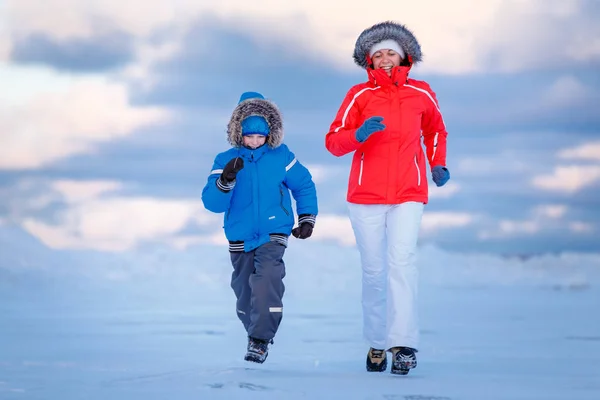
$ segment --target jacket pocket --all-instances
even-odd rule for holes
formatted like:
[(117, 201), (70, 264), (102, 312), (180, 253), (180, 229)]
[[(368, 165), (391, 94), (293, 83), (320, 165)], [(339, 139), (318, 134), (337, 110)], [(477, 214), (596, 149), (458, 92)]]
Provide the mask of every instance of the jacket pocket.
[(290, 215), (289, 211), (286, 208), (284, 204), (284, 189), (283, 189), (280, 184), (279, 191), (280, 189), (280, 205), (282, 209), (288, 217)]
[(414, 162), (416, 167), (417, 173), (417, 186), (420, 186), (421, 182), (421, 173), (420, 168), (418, 164), (417, 156), (415, 154), (414, 158)]
[(362, 179), (364, 164), (364, 153), (362, 153), (361, 156), (360, 166), (358, 180), (358, 184), (359, 186), (362, 185)]

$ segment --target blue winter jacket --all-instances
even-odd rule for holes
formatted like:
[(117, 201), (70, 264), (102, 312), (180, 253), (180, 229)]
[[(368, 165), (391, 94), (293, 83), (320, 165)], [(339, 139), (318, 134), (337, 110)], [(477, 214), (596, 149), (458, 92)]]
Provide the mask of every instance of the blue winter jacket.
[[(256, 103), (264, 107), (266, 100), (259, 101), (254, 99), (244, 101), (236, 110), (229, 125), (229, 139), (234, 147), (217, 155), (214, 161), (213, 167), (202, 193), (202, 198), (205, 208), (216, 213), (224, 213), (224, 227), (226, 238), (231, 242), (243, 242), (244, 251), (250, 251), (270, 241), (270, 234), (290, 235), (295, 221), (291, 197), (296, 201), (296, 210), (298, 215), (306, 214), (317, 215), (318, 211), (316, 189), (310, 173), (296, 158), (286, 145), (282, 143), (283, 133), (278, 130), (281, 126), (281, 118), (276, 108), (270, 109), (271, 103), (266, 104), (269, 112), (262, 113), (272, 127), (266, 144), (254, 150), (241, 146), (242, 137), (240, 123), (248, 113), (256, 113)], [(237, 175), (233, 189), (224, 191), (216, 185), (226, 164), (235, 157), (243, 157), (244, 166)]]

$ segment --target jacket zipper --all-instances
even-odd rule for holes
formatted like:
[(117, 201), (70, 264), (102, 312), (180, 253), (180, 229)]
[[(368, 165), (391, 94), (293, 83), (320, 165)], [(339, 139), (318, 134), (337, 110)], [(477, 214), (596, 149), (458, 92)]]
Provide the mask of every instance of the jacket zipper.
[(280, 193), (281, 197), (280, 204), (281, 207), (287, 216), (289, 216), (290, 215), (288, 211), (285, 207), (283, 203), (284, 195), (283, 190), (280, 185)]
[(418, 176), (417, 175), (418, 180), (417, 181), (419, 187), (421, 183), (421, 176), (420, 169), (418, 164), (416, 154), (414, 157), (414, 162), (417, 169), (417, 172)]
[(361, 154), (360, 168), (358, 182), (359, 187), (362, 183), (363, 168), (364, 162), (364, 153)]

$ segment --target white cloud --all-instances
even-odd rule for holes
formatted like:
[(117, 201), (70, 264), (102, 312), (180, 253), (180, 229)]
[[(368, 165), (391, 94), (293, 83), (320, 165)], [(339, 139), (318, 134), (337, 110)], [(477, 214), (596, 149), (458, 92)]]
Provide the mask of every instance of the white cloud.
[(577, 147), (566, 149), (561, 151), (558, 156), (562, 159), (576, 160), (593, 161), (600, 161), (600, 141), (586, 143)]
[(503, 220), (499, 222), (500, 233), (510, 236), (523, 233), (528, 234), (534, 234), (540, 231), (540, 224), (536, 221), (519, 221)]
[(594, 231), (594, 226), (591, 224), (579, 221), (574, 221), (569, 224), (569, 228), (572, 232), (580, 234), (586, 234), (593, 233)]
[[(192, 23), (201, 16), (222, 19), (224, 24), (250, 35), (262, 46), (268, 46), (275, 38), (284, 36), (293, 41), (295, 47), (311, 58), (345, 69), (354, 69), (350, 57), (356, 39), (361, 30), (374, 23), (391, 19), (395, 16), (413, 30), (422, 44), (426, 60), (422, 68), (426, 71), (444, 73), (459, 73), (495, 70), (515, 70), (535, 68), (557, 60), (556, 49), (564, 49), (563, 53), (568, 61), (574, 62), (599, 59), (600, 53), (599, 25), (595, 22), (597, 16), (584, 10), (585, 2), (552, 0), (490, 0), (483, 2), (475, 0), (455, 0), (451, 2), (424, 0), (407, 3), (394, 0), (381, 0), (376, 7), (367, 2), (354, 3), (339, 13), (339, 3), (319, 0), (307, 0), (300, 2), (287, 2), (276, 0), (256, 0), (252, 2), (233, 0), (216, 2), (189, 0), (182, 0), (175, 2), (99, 0), (47, 0), (45, 6), (53, 12), (41, 12), (38, 3), (19, 0), (8, 0), (5, 18), (11, 33), (18, 37), (34, 32), (41, 32), (56, 38), (87, 37), (112, 29), (124, 30), (136, 36), (142, 42), (150, 43), (156, 29), (169, 27), (175, 38), (181, 38)], [(331, 48), (344, 56), (332, 56)]]
[(500, 220), (494, 228), (482, 230), (478, 234), (479, 239), (485, 240), (497, 238), (518, 237), (523, 235), (528, 236), (534, 235), (541, 231), (542, 227), (540, 221), (535, 219), (533, 220)]
[(562, 217), (566, 214), (567, 210), (567, 206), (563, 205), (555, 204), (549, 204), (543, 205), (538, 206), (533, 210), (533, 214), (537, 216), (536, 217), (557, 219)]
[(3, 144), (0, 148), (0, 169), (21, 169), (38, 168), (64, 157), (93, 151), (95, 144), (126, 136), (138, 129), (146, 126), (167, 121), (170, 115), (166, 110), (156, 107), (133, 107), (129, 102), (127, 89), (123, 85), (84, 79), (75, 83), (64, 93), (41, 93), (25, 106), (4, 109), (0, 109), (0, 138)]
[(314, 182), (318, 185), (330, 180), (335, 179), (340, 179), (344, 180), (344, 181), (348, 179), (348, 167), (341, 167), (328, 165), (318, 164), (304, 164), (311, 174)]
[(167, 240), (167, 243), (177, 250), (185, 250), (192, 246), (204, 244), (208, 244), (225, 246), (229, 243), (222, 229), (218, 231), (212, 234), (206, 235), (180, 235)]
[(519, 174), (530, 170), (530, 165), (524, 161), (519, 159), (515, 159), (514, 154), (499, 154), (492, 157), (468, 157), (460, 159), (455, 170), (457, 175), (474, 177), (479, 176), (485, 176), (497, 174), (499, 165), (502, 165), (502, 170), (504, 174)]
[(521, 220), (513, 220), (503, 219), (497, 222), (494, 227), (480, 231), (478, 235), (480, 239), (509, 238), (524, 236), (531, 236), (539, 234), (547, 230), (563, 230), (567, 229), (575, 233), (581, 234), (585, 234), (593, 232), (594, 228), (591, 224), (578, 221), (571, 221), (565, 218), (569, 210), (567, 206), (562, 204), (542, 204), (531, 209), (529, 218)]
[(29, 218), (23, 221), (23, 226), (28, 232), (37, 237), (49, 247), (63, 249), (94, 249), (106, 251), (125, 251), (145, 241), (173, 241), (184, 227), (193, 222), (208, 226), (212, 224), (219, 226), (220, 216), (205, 211), (200, 201), (180, 200), (166, 200), (142, 197), (127, 198), (123, 197), (110, 197), (88, 200), (72, 205), (59, 215), (59, 223), (52, 225)]
[(578, 79), (572, 76), (562, 76), (555, 81), (541, 96), (541, 104), (543, 107), (560, 108), (585, 105), (586, 102), (591, 102), (596, 95), (591, 89)]
[(426, 234), (446, 229), (461, 228), (472, 224), (474, 220), (474, 216), (468, 213), (452, 212), (429, 212), (425, 211), (423, 215), (422, 220), (422, 231)]
[(122, 188), (121, 182), (113, 181), (85, 181), (63, 180), (53, 181), (51, 187), (63, 197), (66, 202), (70, 204), (83, 202), (88, 200), (92, 200), (105, 193), (114, 191)]
[(569, 194), (574, 193), (584, 188), (594, 184), (600, 180), (600, 166), (596, 165), (583, 166), (575, 165), (569, 166), (559, 166), (555, 168), (552, 174), (548, 175), (542, 175), (534, 177), (532, 181), (533, 186), (545, 190), (563, 192)]
[(478, 36), (474, 37), (475, 48), (486, 53), (488, 60), (483, 66), (495, 70), (514, 72), (521, 70), (542, 68), (550, 64), (583, 62), (600, 59), (600, 27), (597, 23), (598, 14), (592, 10), (594, 1), (532, 0), (507, 0), (500, 3), (488, 25)]
[(442, 187), (438, 187), (432, 184), (429, 187), (429, 197), (434, 199), (439, 198), (449, 198), (455, 195), (461, 190), (461, 186), (453, 181), (450, 181)]
[(337, 242), (339, 244), (345, 246), (354, 246), (356, 242), (349, 217), (345, 216), (329, 214), (322, 214), (317, 217), (316, 225), (312, 237), (316, 240), (324, 240)]
[[(25, 106), (29, 102), (35, 99), (40, 93), (55, 92), (64, 92), (72, 85), (76, 78), (71, 75), (58, 73), (46, 67), (38, 66), (16, 66), (2, 62), (0, 57), (0, 84), (2, 88), (0, 92), (0, 111), (5, 108), (10, 111), (15, 107)], [(86, 79), (93, 79), (89, 77)]]

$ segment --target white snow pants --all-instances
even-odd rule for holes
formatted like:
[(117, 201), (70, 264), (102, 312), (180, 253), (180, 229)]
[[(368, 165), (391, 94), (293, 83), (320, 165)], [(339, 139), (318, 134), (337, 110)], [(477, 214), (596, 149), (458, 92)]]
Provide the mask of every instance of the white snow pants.
[(402, 346), (418, 349), (419, 334), (417, 300), (418, 290), (418, 272), (415, 264), (417, 242), (424, 206), (421, 202), (407, 202), (394, 205), (369, 205), (348, 203), (350, 218), (361, 258), (362, 270), (362, 292), (363, 326), (364, 337), (372, 348), (388, 350), (393, 347)]

